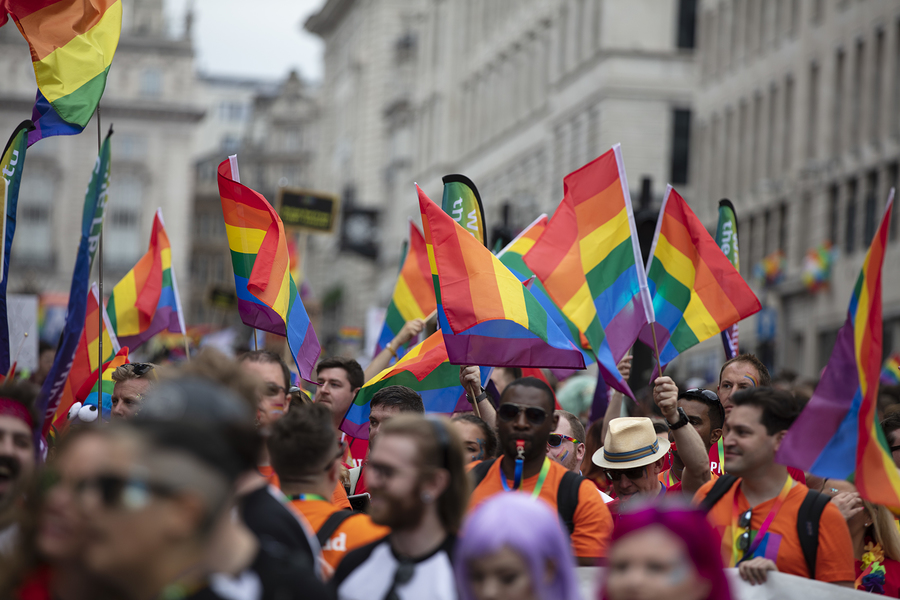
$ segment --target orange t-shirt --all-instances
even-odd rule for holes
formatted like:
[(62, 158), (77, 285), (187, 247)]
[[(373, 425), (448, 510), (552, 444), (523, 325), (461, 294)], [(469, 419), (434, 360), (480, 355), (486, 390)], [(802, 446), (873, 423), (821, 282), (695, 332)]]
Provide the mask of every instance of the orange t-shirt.
[[(571, 537), (573, 552), (576, 557), (593, 558), (605, 557), (614, 524), (611, 513), (603, 501), (594, 484), (586, 479), (581, 482), (578, 495), (578, 503), (574, 516), (574, 531)], [(500, 466), (502, 459), (497, 459), (471, 495), (468, 507), (470, 511), (490, 497), (504, 491), (500, 479), (501, 475)], [(557, 497), (559, 484), (567, 470), (556, 462), (550, 461), (551, 466), (539, 495), (553, 510), (557, 510)], [(539, 474), (522, 480), (519, 490), (525, 492), (532, 492), (536, 486)], [(513, 483), (507, 480), (510, 488)]]
[[(382, 538), (390, 533), (390, 529), (373, 523), (368, 515), (357, 513), (345, 519), (328, 540), (322, 549), (322, 557), (334, 571), (347, 552)], [(314, 529), (318, 532), (330, 515), (341, 509), (328, 502), (320, 500), (292, 500), (291, 505), (303, 515)]]
[[(797, 514), (808, 490), (804, 484), (795, 483), (778, 511), (762, 541), (754, 552), (754, 557), (764, 557), (774, 561), (780, 572), (807, 578), (809, 574), (797, 532)], [(816, 580), (828, 582), (846, 582), (855, 580), (853, 547), (846, 521), (837, 507), (829, 502), (822, 513), (819, 528), (819, 541), (816, 564)], [(725, 567), (731, 564), (733, 538), (731, 532), (735, 494), (738, 495), (738, 514), (745, 512), (751, 507), (741, 490), (739, 479), (708, 513), (708, 519), (722, 538), (722, 556)], [(753, 507), (751, 527), (754, 536), (762, 525), (775, 502), (774, 498)], [(708, 482), (694, 495), (694, 503), (699, 504), (708, 494), (715, 482)]]
[[(338, 480), (334, 491), (331, 498), (331, 503), (339, 509), (350, 509), (352, 508), (342, 482)], [(267, 479), (268, 483), (280, 489), (280, 481), (272, 466), (267, 465), (265, 466), (258, 466), (257, 469), (260, 475)]]

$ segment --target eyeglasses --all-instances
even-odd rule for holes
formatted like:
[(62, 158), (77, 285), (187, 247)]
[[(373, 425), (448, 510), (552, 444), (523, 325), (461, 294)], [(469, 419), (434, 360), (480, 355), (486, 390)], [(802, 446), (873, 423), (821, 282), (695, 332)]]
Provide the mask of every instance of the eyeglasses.
[(398, 586), (407, 584), (413, 577), (415, 570), (415, 563), (403, 560), (399, 562), (398, 566), (394, 574), (392, 583), (385, 597), (385, 600), (400, 600), (399, 593), (396, 591)]
[(285, 388), (276, 384), (270, 382), (265, 384), (266, 385), (263, 391), (264, 395), (268, 397), (273, 397), (279, 394), (285, 392)]
[(624, 476), (633, 481), (641, 479), (644, 475), (646, 469), (645, 465), (640, 467), (635, 467), (627, 469), (610, 469), (606, 471), (606, 477), (611, 481), (619, 481), (623, 475)]
[(752, 518), (752, 509), (749, 509), (739, 517), (738, 524), (739, 528), (747, 530), (739, 536), (737, 542), (738, 550), (744, 553), (746, 553), (750, 546), (750, 533), (749, 529)]
[(690, 396), (697, 397), (702, 397), (706, 399), (706, 400), (718, 402), (720, 401), (717, 394), (710, 390), (702, 388), (693, 388), (685, 391), (681, 396), (681, 398), (686, 398)]
[(566, 435), (560, 434), (551, 434), (548, 439), (548, 446), (555, 448), (560, 446), (564, 440), (569, 441), (576, 445), (582, 443), (582, 442), (572, 437)]
[(171, 487), (161, 483), (153, 482), (141, 478), (131, 477), (125, 477), (113, 474), (106, 474), (82, 480), (76, 484), (75, 489), (79, 496), (83, 496), (87, 491), (94, 491), (98, 493), (104, 507), (109, 509), (120, 507), (133, 511), (142, 509), (149, 504), (151, 494), (166, 497), (174, 496), (176, 491)]
[(508, 422), (515, 421), (523, 410), (526, 418), (531, 425), (538, 426), (543, 424), (547, 417), (547, 412), (543, 409), (538, 407), (526, 406), (510, 403), (500, 404), (497, 413), (498, 417), (502, 420)]

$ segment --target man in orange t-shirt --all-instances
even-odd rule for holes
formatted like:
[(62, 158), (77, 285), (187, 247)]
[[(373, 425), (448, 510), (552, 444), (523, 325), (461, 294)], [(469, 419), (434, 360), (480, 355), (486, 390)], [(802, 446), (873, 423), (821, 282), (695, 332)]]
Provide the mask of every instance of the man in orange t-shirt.
[[(793, 480), (785, 467), (774, 462), (775, 455), (788, 429), (803, 408), (790, 393), (768, 388), (754, 388), (731, 396), (733, 406), (725, 425), (725, 466), (729, 476), (702, 486), (694, 498), (695, 503), (702, 503), (717, 484), (722, 491), (725, 482), (732, 481), (730, 487), (708, 510), (709, 521), (722, 536), (722, 557), (726, 566), (737, 566), (741, 577), (752, 584), (765, 583), (768, 571), (778, 571), (801, 577), (811, 577), (802, 548), (797, 526), (798, 512), (809, 490), (806, 486)], [(855, 577), (853, 547), (846, 522), (837, 507), (828, 502), (820, 515), (814, 579), (853, 588)], [(731, 475), (740, 478), (733, 482)]]
[(317, 533), (322, 549), (323, 560), (327, 563), (326, 574), (330, 576), (348, 551), (382, 538), (390, 532), (388, 528), (375, 525), (367, 515), (341, 510), (326, 498), (338, 481), (343, 447), (331, 423), (331, 412), (323, 405), (301, 405), (294, 408), (274, 424), (267, 442), (273, 466), (280, 479), (282, 490), (291, 501), (291, 506), (303, 515)]
[[(469, 501), (469, 511), (493, 495), (514, 489), (540, 498), (559, 511), (557, 502), (559, 490), (564, 477), (577, 486), (577, 504), (571, 518), (571, 537), (573, 552), (580, 565), (595, 566), (605, 555), (613, 527), (612, 517), (593, 483), (546, 457), (549, 435), (555, 430), (559, 416), (554, 415), (554, 398), (549, 386), (537, 379), (528, 377), (515, 380), (505, 388), (497, 410), (497, 426), (502, 457), (480, 463), (470, 470), (470, 474), (477, 483)], [(560, 514), (565, 522), (568, 516)]]

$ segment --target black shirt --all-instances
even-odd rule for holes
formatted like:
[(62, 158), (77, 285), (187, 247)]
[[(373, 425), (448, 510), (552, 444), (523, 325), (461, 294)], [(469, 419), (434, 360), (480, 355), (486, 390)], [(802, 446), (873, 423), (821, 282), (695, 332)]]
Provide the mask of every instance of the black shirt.
[(274, 494), (272, 489), (267, 485), (242, 497), (239, 503), (239, 513), (244, 523), (262, 543), (277, 542), (290, 553), (296, 555), (303, 563), (312, 568), (317, 564), (315, 559), (320, 553), (320, 548), (309, 528), (301, 521), (302, 517), (291, 510)]

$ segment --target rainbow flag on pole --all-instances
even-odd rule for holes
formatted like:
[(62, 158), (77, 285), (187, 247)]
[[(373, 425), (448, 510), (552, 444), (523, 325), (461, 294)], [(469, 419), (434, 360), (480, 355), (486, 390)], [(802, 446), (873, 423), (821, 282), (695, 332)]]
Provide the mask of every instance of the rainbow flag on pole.
[[(426, 413), (450, 413), (473, 410), (465, 397), (465, 390), (459, 383), (459, 367), (450, 364), (442, 332), (438, 331), (412, 348), (394, 365), (387, 368), (364, 384), (351, 404), (340, 429), (353, 437), (367, 439), (371, 399), (378, 390), (391, 385), (403, 385), (417, 391), (422, 398)], [(481, 368), (482, 386), (488, 385), (492, 368)]]
[(103, 364), (112, 359), (120, 349), (118, 340), (110, 325), (107, 313), (100, 310), (99, 292), (97, 284), (93, 282), (87, 298), (84, 328), (75, 355), (60, 401), (52, 421), (57, 430), (62, 430), (67, 423), (67, 416), (71, 407), (77, 400), (77, 394), (83, 385), (100, 366), (99, 347), (99, 321), (101, 314), (104, 321), (103, 334)]
[(668, 186), (663, 200), (647, 266), (647, 274), (656, 319), (647, 326), (641, 334), (641, 340), (653, 350), (654, 344), (650, 327), (656, 328), (660, 362), (663, 367), (686, 349), (720, 333), (735, 323), (759, 311), (762, 307), (755, 295), (684, 200), (672, 187)]
[(239, 314), (246, 325), (288, 338), (288, 344), (301, 376), (308, 381), (312, 381), (314, 365), (320, 353), (320, 345), (308, 315), (289, 271), (289, 258), (284, 226), (279, 216), (262, 195), (240, 184), (236, 156), (222, 161), (218, 168), (218, 185), (234, 272)]
[(597, 357), (605, 382), (633, 398), (633, 394), (619, 374), (615, 365), (626, 355), (637, 338), (643, 325), (653, 319), (652, 305), (643, 268), (621, 148), (618, 144), (598, 158), (565, 177), (563, 199), (544, 233), (524, 258), (525, 262), (539, 278), (555, 303), (585, 338)]
[(161, 331), (185, 334), (186, 330), (175, 275), (171, 263), (171, 250), (160, 208), (155, 215), (148, 251), (114, 288), (107, 305), (107, 311), (112, 329), (116, 334), (120, 342), (133, 350)]
[(900, 354), (894, 353), (884, 362), (879, 380), (882, 383), (889, 386), (900, 385)]
[(8, 11), (29, 45), (38, 89), (32, 117), (36, 129), (29, 133), (29, 145), (45, 137), (56, 135), (71, 135), (80, 133), (91, 119), (105, 89), (108, 72), (119, 41), (122, 19), (122, 4), (120, 0), (5, 0), (0, 7), (0, 27), (6, 22)]
[[(434, 291), (425, 240), (422, 234), (411, 220), (409, 226), (409, 246), (385, 317), (385, 321), (377, 343), (375, 354), (381, 352), (399, 333), (406, 322), (415, 319), (426, 319), (436, 308)], [(407, 350), (409, 344), (395, 350), (401, 359)]]
[(417, 187), (429, 261), (435, 292), (439, 325), (444, 334), (444, 342), (451, 363), (459, 365), (566, 368), (583, 369), (585, 365), (581, 353), (553, 322), (532, 294), (491, 252), (432, 201)]
[(840, 330), (831, 356), (814, 394), (783, 440), (776, 457), (779, 463), (803, 469), (821, 477), (846, 479), (855, 474), (854, 482), (861, 496), (873, 503), (885, 505), (896, 514), (900, 514), (900, 474), (893, 461), (888, 443), (876, 415), (882, 352), (882, 268), (887, 245), (894, 194), (892, 189), (883, 219), (867, 253), (851, 298), (846, 321)]

